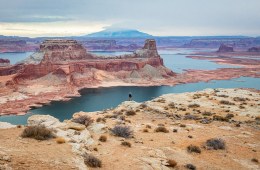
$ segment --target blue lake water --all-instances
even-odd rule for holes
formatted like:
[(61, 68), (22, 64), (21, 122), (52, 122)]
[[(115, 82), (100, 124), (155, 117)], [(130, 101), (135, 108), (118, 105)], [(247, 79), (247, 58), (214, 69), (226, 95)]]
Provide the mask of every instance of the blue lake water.
[(82, 96), (74, 98), (69, 101), (60, 101), (52, 102), (51, 105), (47, 105), (30, 111), (32, 113), (22, 116), (4, 116), (0, 117), (0, 121), (7, 122), (14, 124), (26, 124), (28, 117), (34, 114), (48, 114), (57, 118), (62, 121), (66, 119), (70, 119), (75, 112), (82, 111), (96, 111), (114, 107), (122, 102), (127, 100), (130, 91), (133, 95), (133, 100), (140, 102), (146, 101), (164, 94), (171, 93), (177, 93), (198, 91), (207, 88), (253, 88), (260, 89), (260, 79), (256, 78), (244, 77), (239, 78), (230, 80), (215, 80), (208, 83), (204, 82), (176, 85), (178, 86), (166, 86), (144, 87), (115, 87), (107, 88), (89, 89), (85, 89), (81, 91)]
[(18, 52), (20, 53), (0, 53), (0, 58), (9, 59), (11, 64), (14, 64), (22, 60), (23, 60), (35, 52), (20, 52), (22, 53)]

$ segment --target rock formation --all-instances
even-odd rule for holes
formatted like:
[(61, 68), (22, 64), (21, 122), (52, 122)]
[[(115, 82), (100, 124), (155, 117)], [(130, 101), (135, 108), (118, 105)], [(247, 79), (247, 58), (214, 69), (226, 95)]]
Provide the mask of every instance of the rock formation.
[(45, 63), (49, 62), (54, 63), (59, 63), (65, 61), (67, 62), (71, 60), (75, 60), (92, 59), (93, 57), (91, 54), (87, 53), (85, 48), (75, 40), (61, 40), (58, 39), (54, 40), (45, 40), (40, 46), (40, 52), (44, 53), (44, 54), (42, 62)]
[(248, 52), (260, 52), (260, 47), (252, 47), (248, 49)]
[(157, 51), (156, 43), (155, 40), (151, 39), (147, 39), (145, 42), (145, 44), (143, 48), (138, 50), (137, 49), (135, 53), (137, 56), (135, 57), (142, 58), (158, 58), (160, 57)]
[(5, 67), (10, 65), (10, 60), (6, 59), (4, 59), (0, 58), (0, 67)]
[(226, 44), (221, 44), (221, 45), (218, 50), (217, 52), (234, 52), (233, 47), (225, 45)]
[[(45, 40), (40, 46), (40, 50), (21, 63), (12, 66), (0, 68), (0, 76), (6, 76), (0, 84), (3, 87), (0, 92), (7, 93), (13, 92), (19, 89), (22, 97), (24, 94), (27, 98), (22, 100), (17, 107), (18, 102), (12, 103), (5, 100), (5, 104), (0, 105), (3, 114), (23, 113), (28, 110), (30, 105), (34, 106), (38, 106), (38, 103), (47, 103), (54, 98), (59, 98), (59, 100), (70, 94), (73, 95), (78, 95), (78, 89), (89, 87), (97, 86), (101, 84), (119, 83), (119, 85), (126, 84), (151, 84), (153, 85), (162, 81), (166, 81), (176, 75), (171, 70), (164, 67), (162, 58), (158, 54), (156, 47), (156, 42), (153, 40), (147, 40), (143, 48), (138, 50), (134, 53), (113, 57), (103, 57), (88, 53), (84, 47), (76, 41), (72, 40)], [(35, 96), (41, 96), (40, 99)], [(19, 112), (16, 108), (19, 108)]]

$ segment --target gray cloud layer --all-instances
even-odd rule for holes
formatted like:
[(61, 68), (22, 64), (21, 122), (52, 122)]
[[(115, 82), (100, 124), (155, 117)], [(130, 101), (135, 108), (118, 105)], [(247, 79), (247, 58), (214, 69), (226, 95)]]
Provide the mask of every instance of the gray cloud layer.
[(31, 22), (54, 22), (73, 21), (107, 23), (116, 27), (122, 27), (135, 28), (154, 33), (167, 34), (167, 32), (172, 35), (176, 32), (187, 31), (196, 34), (204, 33), (207, 34), (216, 32), (216, 34), (237, 34), (260, 35), (260, 0), (0, 0), (0, 22), (11, 23), (22, 22), (26, 23)]

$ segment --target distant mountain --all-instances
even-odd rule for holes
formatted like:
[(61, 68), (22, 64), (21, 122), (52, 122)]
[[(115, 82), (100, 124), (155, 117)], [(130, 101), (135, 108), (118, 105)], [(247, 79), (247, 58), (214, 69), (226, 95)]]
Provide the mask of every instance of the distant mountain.
[(104, 38), (139, 38), (152, 37), (152, 35), (132, 29), (108, 29), (98, 32), (86, 35), (85, 37), (89, 37)]

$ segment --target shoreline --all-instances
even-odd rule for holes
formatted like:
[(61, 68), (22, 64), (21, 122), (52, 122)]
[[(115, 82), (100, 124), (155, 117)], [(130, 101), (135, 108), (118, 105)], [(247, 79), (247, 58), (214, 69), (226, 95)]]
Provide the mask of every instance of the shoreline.
[[(144, 83), (140, 84), (136, 83), (114, 82), (104, 83), (104, 82), (100, 84), (96, 85), (88, 86), (81, 87), (76, 90), (77, 89), (74, 89), (75, 93), (64, 94), (59, 96), (54, 96), (57, 98), (52, 98), (52, 96), (45, 98), (45, 100), (26, 105), (23, 109), (24, 110), (16, 114), (1, 114), (0, 117), (3, 116), (23, 116), (29, 114), (31, 114), (27, 112), (34, 108), (38, 108), (42, 107), (46, 105), (50, 105), (52, 103), (50, 102), (59, 101), (69, 101), (73, 99), (73, 98), (80, 97), (82, 96), (80, 92), (81, 90), (88, 89), (108, 88), (115, 87), (127, 87), (125, 86), (134, 87), (141, 87), (164, 86), (168, 86), (173, 87), (177, 85), (181, 85), (195, 83), (203, 82), (208, 83), (211, 81), (218, 80), (229, 80), (239, 78), (244, 76), (239, 76), (241, 77), (234, 77), (223, 79), (211, 79), (207, 81), (203, 81), (189, 82), (181, 83), (179, 82), (174, 84), (166, 83), (158, 83), (154, 84), (148, 83)], [(249, 88), (250, 89), (254, 90), (258, 90), (259, 89)], [(260, 78), (258, 77), (251, 77), (254, 78)], [(34, 96), (36, 99), (37, 97), (38, 96)], [(38, 97), (38, 98), (42, 98), (40, 97)], [(20, 107), (19, 111), (21, 109)]]

